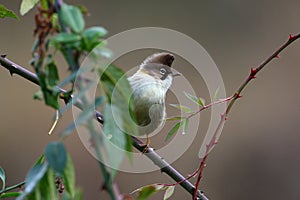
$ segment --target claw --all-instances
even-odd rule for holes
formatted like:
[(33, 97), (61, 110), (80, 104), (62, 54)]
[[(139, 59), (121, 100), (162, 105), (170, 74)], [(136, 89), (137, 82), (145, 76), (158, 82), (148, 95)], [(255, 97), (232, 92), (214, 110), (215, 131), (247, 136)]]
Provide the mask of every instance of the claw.
[(150, 139), (147, 134), (146, 144), (142, 144), (140, 145), (143, 149), (142, 154), (144, 154), (148, 152), (150, 145)]

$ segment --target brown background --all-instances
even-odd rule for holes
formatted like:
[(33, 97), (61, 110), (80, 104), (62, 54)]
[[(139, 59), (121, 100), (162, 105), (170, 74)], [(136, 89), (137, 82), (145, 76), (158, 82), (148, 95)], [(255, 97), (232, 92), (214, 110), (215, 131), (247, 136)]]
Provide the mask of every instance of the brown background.
[[(280, 59), (273, 62), (259, 74), (257, 79), (247, 87), (242, 99), (236, 104), (224, 129), (220, 142), (209, 157), (201, 184), (201, 188), (210, 199), (286, 199), (293, 200), (300, 199), (299, 186), (300, 170), (300, 152), (299, 117), (300, 112), (299, 77), (299, 63), (300, 44), (296, 42), (280, 55)], [(250, 67), (260, 63), (288, 38), (288, 34), (300, 32), (300, 2), (289, 0), (284, 2), (263, 0), (245, 1), (230, 0), (226, 1), (163, 1), (99, 1), (83, 1), (91, 14), (87, 19), (87, 26), (101, 25), (108, 29), (109, 36), (134, 27), (155, 26), (173, 29), (188, 35), (204, 46), (216, 63), (223, 77), (228, 95), (232, 94), (248, 74)], [(23, 180), (27, 172), (49, 142), (58, 139), (57, 135), (48, 136), (47, 132), (54, 113), (52, 109), (45, 107), (43, 103), (32, 99), (33, 93), (37, 90), (36, 86), (17, 76), (11, 77), (5, 69), (0, 68), (0, 123), (0, 164), (7, 173), (7, 184), (11, 185)], [(29, 64), (31, 47), (34, 40), (32, 36), (34, 10), (17, 21), (12, 19), (1, 20), (0, 53), (31, 70)], [(101, 191), (101, 176), (96, 162), (81, 143), (76, 133), (66, 139), (66, 145), (73, 158), (76, 169), (77, 184), (84, 192), (85, 199), (108, 199), (107, 193)], [(140, 174), (119, 173), (117, 177), (122, 192), (129, 192), (143, 185), (159, 182), (168, 183), (173, 181), (158, 170), (152, 173)], [(199, 163), (198, 152), (203, 132), (199, 131), (199, 136), (185, 154), (173, 164), (178, 170), (187, 175), (195, 170)], [(147, 52), (124, 56), (122, 62), (117, 63), (125, 69), (140, 64)], [(189, 194), (177, 186), (172, 199), (190, 199)], [(71, 122), (71, 113), (67, 113), (57, 127), (57, 133)], [(1, 3), (17, 12), (19, 8), (19, 2), (3, 1)], [(205, 85), (199, 89), (198, 95), (208, 99)], [(184, 70), (185, 77), (192, 76), (192, 72), (181, 67), (179, 69)], [(193, 79), (193, 84), (202, 84), (201, 80)], [(161, 199), (162, 193), (156, 195), (151, 199)], [(61, 73), (67, 70), (62, 62)], [(179, 60), (174, 63), (178, 66), (184, 62)], [(208, 117), (204, 115), (203, 128)], [(167, 101), (171, 101), (174, 96), (170, 95)]]

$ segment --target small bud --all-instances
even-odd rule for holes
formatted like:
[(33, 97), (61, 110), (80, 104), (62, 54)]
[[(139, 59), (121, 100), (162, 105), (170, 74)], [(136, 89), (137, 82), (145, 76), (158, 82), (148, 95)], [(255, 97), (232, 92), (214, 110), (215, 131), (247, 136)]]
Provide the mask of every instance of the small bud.
[(289, 34), (289, 40), (291, 40), (295, 38), (295, 36), (291, 34)]
[(206, 148), (208, 151), (209, 145), (209, 144), (206, 144)]

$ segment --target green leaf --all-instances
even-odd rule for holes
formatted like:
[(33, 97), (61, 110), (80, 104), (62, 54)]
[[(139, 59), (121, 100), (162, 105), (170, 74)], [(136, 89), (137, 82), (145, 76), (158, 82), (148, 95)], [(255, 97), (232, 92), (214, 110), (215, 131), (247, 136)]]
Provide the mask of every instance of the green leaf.
[(97, 58), (102, 57), (106, 59), (111, 59), (113, 57), (113, 53), (110, 49), (103, 47), (106, 45), (105, 41), (103, 41), (99, 44), (98, 44), (96, 48), (95, 47), (91, 53), (91, 56), (95, 56)]
[(1, 194), (0, 197), (1, 198), (13, 197), (17, 197), (21, 195), (21, 192), (6, 192), (8, 193)]
[(79, 41), (81, 39), (80, 35), (73, 33), (67, 33), (61, 32), (63, 33), (60, 33), (51, 39), (51, 41), (52, 43), (57, 44), (61, 43), (63, 44), (67, 43), (71, 43)]
[(201, 98), (199, 98), (188, 93), (184, 92), (185, 96), (189, 98), (191, 100), (197, 104), (203, 107), (204, 105), (204, 103)]
[(39, 193), (41, 196), (43, 200), (53, 200), (58, 199), (57, 190), (55, 183), (54, 174), (53, 172), (49, 167), (46, 173), (42, 179), (40, 181), (37, 188), (36, 187), (35, 192)]
[(84, 49), (89, 52), (93, 50), (97, 45), (101, 43), (100, 38), (106, 35), (107, 33), (106, 29), (105, 29), (102, 27), (92, 27), (87, 29), (82, 33), (83, 41), (82, 39), (83, 45), (83, 49)]
[(167, 185), (166, 190), (164, 194), (163, 200), (166, 200), (170, 198), (174, 192), (175, 186), (168, 186)]
[(1, 166), (0, 167), (0, 178), (2, 182), (2, 190), (5, 189), (5, 185), (6, 179), (5, 172)]
[(76, 191), (75, 186), (75, 172), (72, 160), (69, 154), (67, 156), (67, 161), (64, 172), (63, 177), (65, 188), (66, 190), (69, 194), (71, 199), (74, 199)]
[[(114, 115), (114, 119), (116, 123), (123, 132), (128, 133), (132, 135), (137, 135), (137, 127), (132, 117), (132, 113), (134, 113), (134, 108), (133, 101), (131, 101), (131, 97), (132, 91), (126, 76), (122, 70), (110, 64), (106, 69), (99, 68), (101, 76), (101, 82), (105, 92), (108, 98), (108, 103), (112, 104), (113, 114), (116, 110), (117, 115)], [(132, 152), (132, 147), (131, 143), (132, 143), (130, 135), (126, 135), (127, 144), (125, 149), (129, 152)]]
[(85, 26), (83, 16), (79, 8), (78, 7), (65, 4), (63, 4), (61, 8), (61, 17), (62, 21), (66, 26), (70, 27), (73, 32), (78, 33), (82, 32)]
[(45, 68), (45, 72), (47, 77), (46, 81), (48, 85), (48, 86), (53, 87), (57, 85), (59, 80), (59, 77), (56, 65), (52, 59), (53, 58), (50, 58)]
[(56, 89), (56, 85), (57, 85), (59, 79), (58, 74), (57, 68), (55, 63), (54, 62), (51, 57), (48, 57), (47, 63), (45, 67), (45, 72), (42, 72), (40, 69), (36, 68), (38, 77), (39, 79), (40, 86), (43, 93), (43, 95), (46, 105), (48, 105), (54, 108), (54, 109), (58, 109), (59, 107), (59, 93)]
[(43, 9), (49, 9), (49, 7), (48, 0), (40, 0), (40, 3)]
[(181, 122), (177, 122), (179, 123), (176, 123), (172, 129), (171, 129), (167, 135), (166, 139), (164, 140), (167, 141), (178, 131), (178, 130), (183, 123)]
[(93, 27), (88, 28), (82, 33), (83, 37), (89, 40), (97, 40), (101, 37), (103, 37), (107, 34), (107, 30), (105, 28), (97, 26)]
[[(115, 66), (113, 65), (111, 65), (107, 66), (101, 66), (101, 68), (99, 68), (99, 72), (101, 76), (101, 80), (103, 84), (104, 89), (108, 97), (108, 100), (110, 104), (112, 101), (112, 95), (115, 89), (115, 93), (117, 90), (121, 96), (121, 98), (125, 98), (128, 97), (127, 101), (130, 98), (128, 93), (126, 92), (131, 92), (130, 89), (131, 88), (128, 82), (128, 79), (126, 83), (125, 77), (125, 79), (124, 80), (125, 75), (123, 71)], [(124, 82), (124, 85), (121, 85), (120, 81)], [(123, 86), (125, 91), (121, 91), (122, 88)], [(115, 101), (118, 99), (114, 99)]]
[(132, 192), (132, 193), (139, 192), (137, 199), (138, 200), (144, 200), (148, 198), (152, 195), (164, 188), (164, 186), (160, 184), (152, 184), (150, 185), (144, 186)]
[(67, 161), (67, 155), (66, 150), (64, 146), (61, 142), (51, 142), (53, 143), (49, 143), (46, 148), (45, 151), (44, 155), (50, 166), (55, 172), (61, 175), (65, 172), (64, 171)]
[(24, 15), (34, 7), (39, 1), (40, 0), (22, 0), (20, 10), (20, 14), (23, 15)]
[(59, 105), (58, 98), (59, 94), (57, 93), (58, 94), (54, 94), (48, 90), (47, 90), (43, 93), (44, 95), (44, 97), (46, 105), (50, 106), (55, 109), (57, 109), (55, 110), (59, 109)]
[(9, 17), (14, 18), (18, 20), (19, 20), (18, 16), (12, 11), (8, 9), (2, 5), (0, 3), (0, 18), (2, 18)]
[(189, 123), (189, 118), (185, 118), (187, 119), (184, 119), (183, 123), (182, 127), (183, 125), (183, 132), (182, 133), (183, 135), (186, 134), (188, 125)]
[(47, 171), (48, 165), (47, 163), (43, 163), (41, 164), (35, 165), (28, 173), (25, 179), (25, 188), (23, 192), (17, 199), (17, 200), (21, 200), (25, 199), (25, 197), (33, 191), (41, 179), (42, 179), (46, 172)]
[(104, 135), (107, 136), (103, 138), (103, 143), (104, 141), (105, 148), (107, 155), (107, 162), (111, 169), (112, 169), (111, 172), (110, 181), (114, 181), (113, 180), (116, 174), (116, 171), (121, 163), (124, 157), (125, 150), (127, 150), (127, 136), (119, 127), (114, 118), (114, 116), (115, 115), (119, 115), (122, 111), (117, 109), (119, 108), (113, 105), (107, 104), (106, 103), (103, 114), (105, 116), (104, 131)]
[(82, 124), (91, 118), (94, 117), (95, 112), (95, 108), (96, 108), (102, 104), (104, 99), (103, 97), (99, 97), (101, 98), (96, 98), (95, 102), (87, 107), (88, 108), (84, 108), (84, 111), (76, 118), (74, 122), (69, 125), (62, 133), (62, 137), (65, 137), (71, 133), (76, 127), (77, 126)]
[(62, 199), (60, 200), (81, 200), (85, 199), (83, 197), (82, 190), (81, 192), (78, 188), (75, 192), (74, 196), (72, 199), (70, 196), (67, 192), (64, 192), (62, 196)]
[(192, 111), (190, 108), (182, 105), (176, 104), (170, 104), (170, 106), (172, 106), (187, 113), (191, 113)]
[[(37, 189), (34, 190), (34, 191), (29, 194), (26, 195), (26, 199), (29, 200), (41, 200), (42, 199), (40, 191)], [(23, 197), (24, 195), (23, 194), (18, 198), (25, 198)]]
[(33, 98), (33, 99), (38, 100), (43, 100), (44, 98), (43, 99), (43, 94), (42, 90), (39, 89), (39, 90), (34, 93)]
[(56, 65), (52, 59), (46, 64), (45, 71), (46, 76), (45, 78), (45, 82), (47, 89), (48, 90), (43, 90), (44, 96), (44, 97), (46, 104), (56, 109), (60, 108), (59, 107), (59, 94), (56, 90), (56, 85), (58, 84), (59, 78), (57, 69)]
[(219, 90), (219, 86), (214, 93), (213, 98), (213, 100), (211, 101), (216, 101), (218, 96)]
[(43, 156), (42, 154), (36, 162), (35, 165), (42, 164), (45, 160), (44, 154)]
[(174, 117), (166, 118), (167, 121), (177, 121), (182, 119), (182, 117), (180, 116), (176, 116)]

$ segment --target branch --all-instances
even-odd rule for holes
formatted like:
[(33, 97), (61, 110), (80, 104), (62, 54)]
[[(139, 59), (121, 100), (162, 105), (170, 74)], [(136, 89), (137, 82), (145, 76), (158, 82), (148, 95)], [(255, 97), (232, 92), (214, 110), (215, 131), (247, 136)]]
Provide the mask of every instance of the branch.
[[(164, 172), (171, 177), (174, 181), (179, 182), (182, 187), (189, 193), (194, 196), (195, 190), (195, 186), (190, 182), (182, 175), (168, 163), (159, 155), (152, 148), (148, 147), (148, 150), (145, 151), (145, 146), (142, 141), (137, 138), (132, 136), (133, 144), (134, 147), (141, 152), (151, 160), (154, 164), (160, 168), (162, 172)], [(0, 64), (4, 67), (9, 71), (11, 75), (16, 74), (38, 85), (39, 83), (37, 76), (33, 73), (20, 66), (6, 58), (6, 55), (0, 55)], [(95, 111), (95, 116), (99, 123), (103, 124), (103, 115), (99, 111)], [(197, 195), (196, 195), (199, 200), (208, 200), (208, 199), (201, 190), (199, 192), (197, 188)], [(66, 103), (72, 100), (72, 96), (65, 97), (64, 95), (59, 95)], [(75, 103), (75, 107), (82, 109), (82, 103), (79, 101)], [(64, 94), (67, 92), (61, 88), (58, 88), (59, 91)]]
[[(195, 185), (197, 190), (200, 184), (200, 179), (201, 181), (203, 171), (206, 164), (206, 162), (208, 155), (211, 150), (216, 144), (218, 139), (217, 136), (220, 130), (220, 128), (227, 119), (228, 116), (233, 106), (236, 101), (237, 100), (242, 97), (241, 93), (249, 83), (252, 80), (256, 78), (257, 73), (263, 69), (266, 65), (276, 58), (279, 58), (279, 54), (285, 49), (292, 43), (298, 39), (300, 38), (300, 33), (293, 35), (289, 35), (289, 36), (288, 40), (284, 43), (270, 56), (259, 65), (255, 68), (251, 68), (249, 76), (246, 79), (240, 86), (232, 96), (226, 109), (225, 113), (221, 114), (220, 121), (215, 131), (211, 140), (207, 145), (206, 143), (206, 151), (205, 155), (202, 159), (202, 160), (198, 169), (199, 171), (197, 180)], [(196, 200), (196, 195), (194, 195), (194, 200)]]

